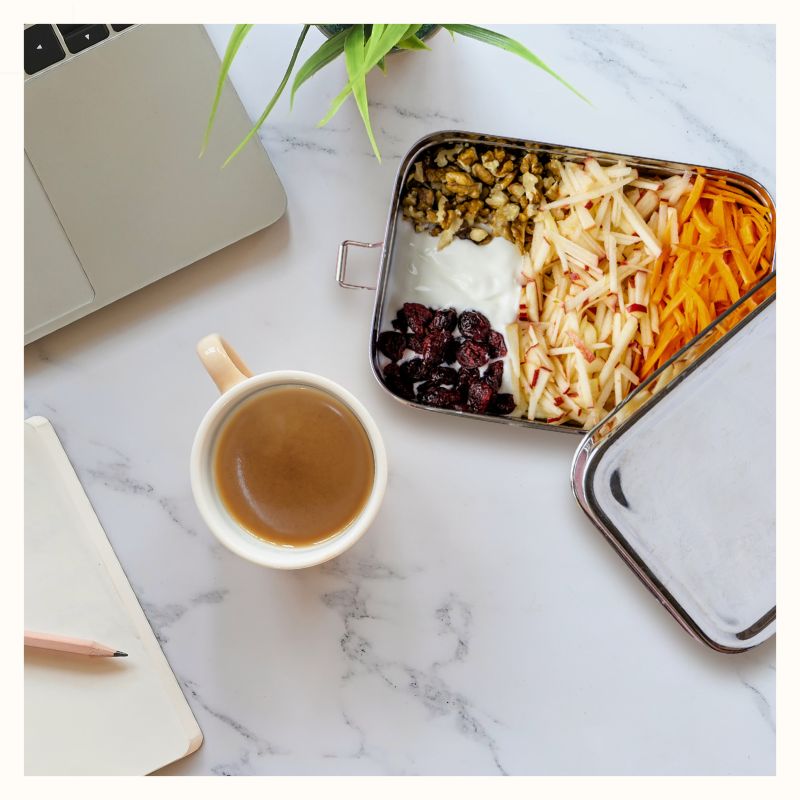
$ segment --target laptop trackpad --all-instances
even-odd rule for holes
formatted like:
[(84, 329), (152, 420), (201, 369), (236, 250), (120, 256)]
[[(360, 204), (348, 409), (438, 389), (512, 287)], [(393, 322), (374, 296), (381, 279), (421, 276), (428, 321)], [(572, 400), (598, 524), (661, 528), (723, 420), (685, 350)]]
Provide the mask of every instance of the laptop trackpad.
[(25, 291), (24, 298), (26, 338), (39, 328), (93, 301), (95, 293), (30, 162), (26, 155), (24, 180), (25, 202), (24, 222), (25, 226)]

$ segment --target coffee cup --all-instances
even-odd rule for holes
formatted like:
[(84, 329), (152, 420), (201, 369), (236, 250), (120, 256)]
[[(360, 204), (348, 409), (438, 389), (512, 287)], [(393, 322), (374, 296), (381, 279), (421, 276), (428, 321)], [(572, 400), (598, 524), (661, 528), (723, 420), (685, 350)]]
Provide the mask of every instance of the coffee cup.
[[(325, 377), (302, 371), (274, 371), (253, 375), (233, 348), (217, 334), (210, 334), (197, 343), (197, 351), (204, 366), (221, 393), (205, 415), (197, 431), (191, 451), (190, 468), (192, 492), (199, 511), (211, 531), (226, 548), (249, 561), (261, 565), (281, 569), (294, 569), (314, 566), (338, 556), (357, 542), (373, 522), (384, 496), (387, 479), (387, 459), (381, 434), (368, 411), (349, 391)], [(224, 499), (218, 474), (215, 470), (215, 453), (226, 424), (246, 402), (270, 389), (282, 387), (303, 387), (325, 393), (346, 408), (360, 424), (371, 452), (371, 484), (366, 488), (365, 499), (353, 516), (342, 528), (319, 541), (308, 544), (289, 545), (268, 540), (256, 534), (238, 520)]]

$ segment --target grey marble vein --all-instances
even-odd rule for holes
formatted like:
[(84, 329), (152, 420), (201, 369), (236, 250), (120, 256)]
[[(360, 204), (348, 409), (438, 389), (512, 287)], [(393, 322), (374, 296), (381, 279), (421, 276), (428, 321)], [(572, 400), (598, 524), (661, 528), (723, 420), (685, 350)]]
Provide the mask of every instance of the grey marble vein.
[(200, 593), (192, 597), (185, 603), (173, 603), (159, 604), (141, 599), (144, 594), (140, 587), (135, 587), (136, 592), (140, 599), (140, 603), (157, 638), (162, 645), (169, 642), (168, 629), (184, 617), (190, 610), (199, 606), (220, 604), (229, 594), (229, 589), (214, 589)]
[(394, 103), (385, 103), (378, 101), (370, 101), (370, 107), (380, 111), (385, 110), (390, 112), (402, 118), (413, 120), (419, 122), (445, 122), (454, 124), (458, 124), (462, 122), (461, 117), (452, 116), (436, 111), (428, 109), (417, 109)]
[(470, 605), (455, 595), (451, 593), (443, 604), (436, 610), (435, 614), (440, 623), (440, 635), (450, 636), (454, 637), (456, 642), (452, 657), (448, 660), (443, 662), (437, 662), (433, 665), (436, 669), (456, 661), (463, 661), (468, 656), (472, 622), (472, 610)]
[(275, 145), (279, 145), (283, 150), (296, 150), (327, 155), (337, 155), (337, 150), (331, 146), (325, 145), (308, 137), (304, 137), (282, 133), (274, 128), (269, 128), (266, 133), (262, 131), (261, 136), (266, 146), (269, 146), (271, 150)]
[(137, 594), (140, 598), (140, 604), (157, 639), (163, 645), (170, 641), (165, 631), (184, 616), (188, 610), (187, 606), (179, 603), (157, 604), (142, 600), (142, 591), (137, 587)]
[(467, 696), (451, 687), (442, 675), (443, 668), (455, 662), (463, 662), (469, 654), (469, 632), (471, 617), (470, 606), (451, 592), (434, 611), (434, 617), (439, 623), (439, 635), (454, 638), (451, 657), (422, 666), (382, 656), (370, 638), (362, 633), (359, 623), (365, 620), (381, 620), (380, 615), (370, 609), (371, 596), (364, 579), (356, 580), (339, 573), (347, 581), (345, 586), (323, 594), (321, 599), (325, 606), (337, 613), (342, 620), (343, 632), (340, 641), (341, 650), (346, 660), (346, 670), (343, 676), (343, 681), (352, 681), (364, 674), (376, 675), (391, 689), (417, 701), (432, 715), (447, 717), (453, 721), (458, 732), (485, 748), (496, 771), (502, 774), (508, 774), (502, 762), (498, 745), (489, 728), (498, 722), (479, 710)]
[(148, 482), (139, 480), (130, 475), (130, 464), (124, 461), (99, 463), (97, 467), (89, 468), (84, 470), (85, 474), (106, 488), (125, 493), (137, 495), (153, 495), (154, 487)]
[(205, 701), (200, 693), (198, 684), (191, 680), (183, 678), (179, 681), (189, 693), (197, 705), (205, 712), (232, 730), (240, 737), (246, 741), (256, 756), (281, 754), (286, 752), (274, 745), (269, 741), (229, 715), (212, 707)]
[[(93, 446), (111, 453), (115, 456), (114, 460), (103, 459), (95, 462), (94, 466), (77, 470), (80, 474), (110, 490), (142, 497), (155, 501), (173, 525), (189, 536), (197, 537), (198, 531), (186, 522), (182, 514), (181, 503), (174, 498), (159, 493), (151, 483), (140, 479), (134, 475), (131, 460), (124, 452), (108, 444), (92, 441)], [(206, 539), (209, 545), (212, 546), (211, 539)]]
[(748, 680), (741, 678), (742, 683), (754, 696), (759, 713), (773, 732), (773, 734), (776, 730), (775, 710), (771, 701), (763, 694), (765, 693)]
[[(584, 54), (579, 58), (580, 62), (600, 68), (602, 72), (613, 78), (625, 91), (632, 101), (651, 84), (685, 90), (687, 86), (683, 79), (676, 77), (673, 73), (674, 65), (655, 58), (649, 50), (631, 34), (612, 26), (602, 26), (603, 36), (598, 38), (593, 28), (586, 26), (577, 26), (570, 31), (570, 39), (584, 47)], [(642, 81), (643, 76), (641, 66), (642, 61), (649, 65), (646, 83)], [(634, 55), (637, 61), (629, 60), (629, 55)]]
[(210, 773), (217, 776), (237, 776), (253, 774), (250, 765), (250, 753), (246, 750), (241, 750), (238, 760), (222, 763), (212, 765), (209, 769)]

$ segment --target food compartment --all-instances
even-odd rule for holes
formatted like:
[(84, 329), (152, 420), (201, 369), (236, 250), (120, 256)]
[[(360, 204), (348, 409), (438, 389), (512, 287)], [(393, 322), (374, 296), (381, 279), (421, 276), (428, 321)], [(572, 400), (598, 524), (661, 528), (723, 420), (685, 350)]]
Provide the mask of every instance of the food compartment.
[(509, 139), (492, 139), (472, 134), (444, 133), (430, 136), (411, 149), (397, 176), (384, 246), (372, 339), (373, 370), (387, 389), (401, 400), (445, 412), (578, 432), (593, 428), (645, 380), (708, 327), (774, 267), (775, 213), (767, 191), (752, 179), (727, 171)]

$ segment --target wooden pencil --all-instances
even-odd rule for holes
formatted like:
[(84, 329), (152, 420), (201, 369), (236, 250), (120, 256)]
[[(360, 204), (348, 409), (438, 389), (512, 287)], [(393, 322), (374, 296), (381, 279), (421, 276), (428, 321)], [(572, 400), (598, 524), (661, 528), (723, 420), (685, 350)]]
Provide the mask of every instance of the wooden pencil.
[(58, 635), (25, 630), (24, 635), (24, 643), (26, 647), (84, 655), (92, 657), (126, 657), (126, 653), (93, 641)]

